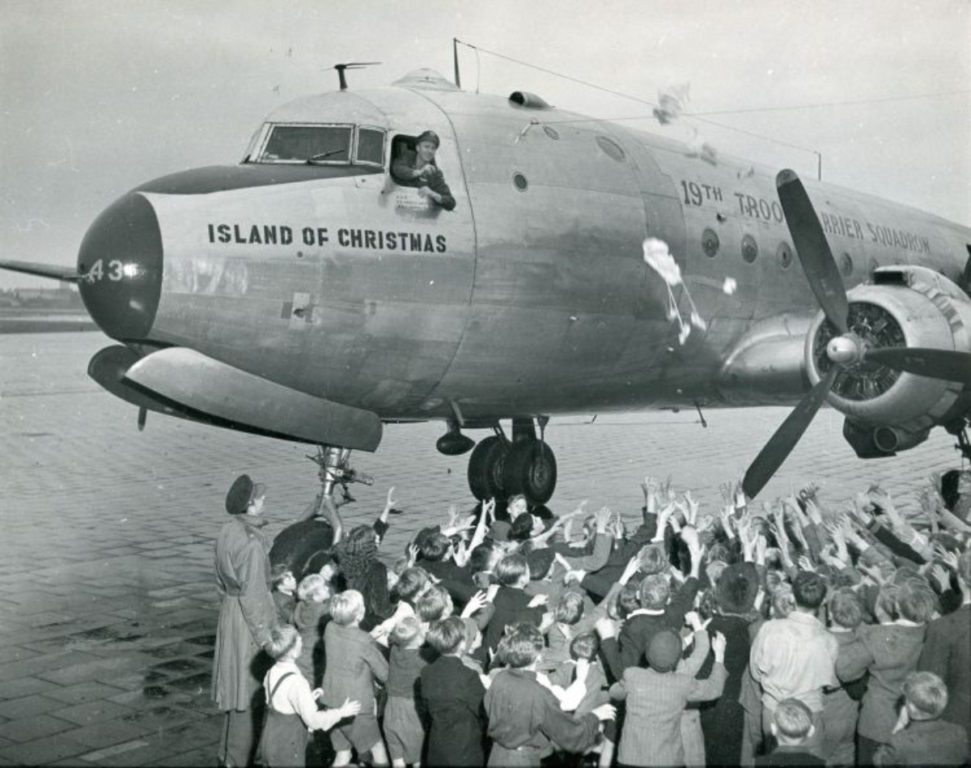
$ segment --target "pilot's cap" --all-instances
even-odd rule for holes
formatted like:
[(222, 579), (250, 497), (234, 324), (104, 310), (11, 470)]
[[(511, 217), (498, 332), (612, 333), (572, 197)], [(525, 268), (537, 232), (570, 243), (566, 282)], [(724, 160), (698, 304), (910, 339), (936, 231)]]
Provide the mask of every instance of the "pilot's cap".
[(431, 130), (427, 130), (417, 137), (416, 144), (423, 142), (428, 142), (433, 143), (436, 149), (440, 146), (440, 140), (437, 134)]
[(254, 483), (248, 474), (242, 474), (234, 481), (227, 494), (225, 502), (226, 511), (233, 515), (245, 513), (249, 505), (256, 499), (266, 494), (266, 485), (261, 483)]

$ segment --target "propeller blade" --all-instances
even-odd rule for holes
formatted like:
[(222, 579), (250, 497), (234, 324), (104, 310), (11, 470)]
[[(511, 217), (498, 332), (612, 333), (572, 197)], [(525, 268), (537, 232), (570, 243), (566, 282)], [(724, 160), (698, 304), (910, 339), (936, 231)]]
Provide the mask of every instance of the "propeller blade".
[(971, 384), (971, 353), (930, 348), (894, 347), (868, 350), (865, 355), (865, 360), (882, 364), (895, 369), (922, 376)]
[(848, 302), (841, 275), (825, 237), (822, 227), (809, 198), (801, 181), (794, 171), (786, 169), (777, 174), (776, 181), (779, 198), (797, 254), (812, 291), (828, 320), (838, 328), (840, 334), (847, 334)]
[(835, 365), (799, 403), (775, 432), (750, 465), (743, 479), (742, 486), (744, 493), (750, 498), (754, 498), (772, 477), (791, 452), (809, 425), (828, 394), (839, 371)]

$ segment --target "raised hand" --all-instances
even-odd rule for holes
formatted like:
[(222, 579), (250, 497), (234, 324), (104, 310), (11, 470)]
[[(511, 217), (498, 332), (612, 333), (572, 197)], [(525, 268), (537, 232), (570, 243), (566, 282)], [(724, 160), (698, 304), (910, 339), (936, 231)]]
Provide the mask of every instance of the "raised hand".
[(723, 530), (728, 538), (731, 539), (735, 537), (734, 518), (734, 513), (735, 507), (731, 504), (727, 504), (721, 508), (720, 518)]
[(622, 585), (626, 585), (629, 581), (639, 570), (639, 554), (629, 559), (619, 580)]
[(950, 586), (950, 577), (946, 568), (942, 565), (938, 563), (934, 563), (931, 567), (930, 572), (931, 575), (937, 583), (941, 592), (945, 592)]
[(725, 506), (734, 506), (735, 496), (735, 488), (733, 483), (729, 482), (724, 482), (719, 485), (719, 490)]
[(727, 641), (724, 634), (720, 632), (716, 632), (714, 637), (711, 641), (711, 649), (714, 654), (716, 663), (717, 662), (723, 663), (727, 645)]
[(689, 490), (682, 494), (685, 502), (684, 512), (686, 524), (694, 526), (696, 525), (699, 511), (699, 504), (692, 496)]
[(606, 532), (612, 513), (608, 507), (602, 506), (595, 514), (595, 520), (596, 530), (599, 532)]
[(935, 555), (942, 560), (947, 567), (956, 572), (958, 565), (958, 555), (954, 552), (945, 548), (944, 546), (939, 543), (935, 543), (934, 548)]

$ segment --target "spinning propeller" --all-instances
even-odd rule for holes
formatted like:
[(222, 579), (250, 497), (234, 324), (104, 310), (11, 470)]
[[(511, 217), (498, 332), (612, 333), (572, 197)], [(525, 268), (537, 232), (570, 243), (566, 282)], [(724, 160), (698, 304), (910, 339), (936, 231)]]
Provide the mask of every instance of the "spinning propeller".
[(926, 377), (971, 383), (971, 353), (931, 348), (890, 347), (870, 348), (866, 341), (851, 330), (849, 325), (850, 309), (843, 281), (809, 197), (796, 173), (790, 170), (781, 170), (776, 179), (778, 194), (799, 259), (811, 289), (826, 318), (838, 332), (826, 345), (825, 356), (833, 365), (778, 428), (750, 465), (743, 479), (742, 488), (749, 498), (756, 496), (789, 455), (824, 402), (840, 372), (865, 362)]

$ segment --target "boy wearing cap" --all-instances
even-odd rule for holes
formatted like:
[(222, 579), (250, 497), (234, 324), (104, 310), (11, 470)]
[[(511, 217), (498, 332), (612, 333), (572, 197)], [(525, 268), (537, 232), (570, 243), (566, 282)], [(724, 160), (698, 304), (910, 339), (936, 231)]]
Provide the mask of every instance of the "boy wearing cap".
[(682, 655), (682, 639), (673, 629), (662, 629), (653, 635), (647, 650), (648, 669), (634, 666), (624, 669), (623, 679), (609, 688), (611, 699), (626, 699), (626, 716), (622, 730), (618, 752), (618, 763), (631, 766), (677, 766), (686, 764), (681, 725), (682, 715), (688, 703), (713, 700), (722, 694), (726, 676), (724, 664), (726, 644), (724, 635), (717, 633), (710, 643), (714, 664), (709, 678), (700, 680), (695, 677), (708, 653), (709, 643), (707, 631), (701, 628), (694, 633), (695, 651), (687, 661), (679, 667)]
[(416, 139), (414, 151), (405, 148), (402, 154), (392, 165), (392, 173), (398, 183), (405, 186), (419, 187), (419, 194), (430, 199), (439, 206), (450, 212), (455, 208), (456, 202), (435, 161), (435, 155), (440, 143), (439, 137), (432, 130), (426, 130)]
[(255, 740), (252, 715), (250, 709), (254, 696), (259, 689), (264, 669), (256, 661), (262, 649), (270, 644), (270, 632), (276, 625), (276, 608), (270, 590), (270, 565), (262, 529), (266, 522), (262, 515), (266, 488), (244, 473), (235, 480), (226, 497), (225, 506), (232, 519), (222, 527), (215, 543), (215, 567), (217, 587), (223, 599), (217, 628), (212, 683), (212, 696), (218, 707), (227, 714), (218, 756), (221, 765), (244, 766), (249, 764)]

